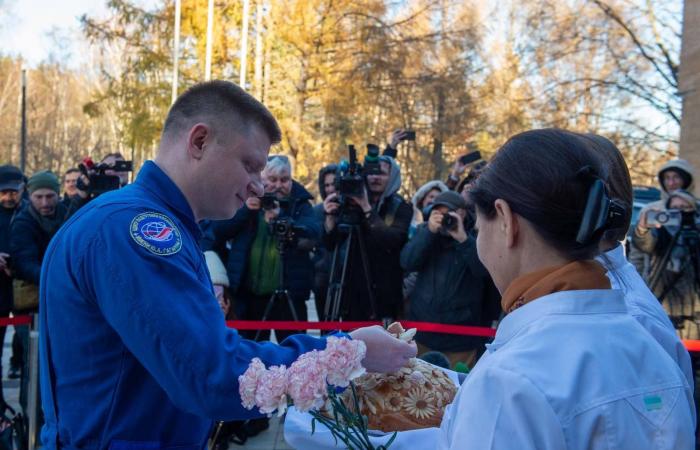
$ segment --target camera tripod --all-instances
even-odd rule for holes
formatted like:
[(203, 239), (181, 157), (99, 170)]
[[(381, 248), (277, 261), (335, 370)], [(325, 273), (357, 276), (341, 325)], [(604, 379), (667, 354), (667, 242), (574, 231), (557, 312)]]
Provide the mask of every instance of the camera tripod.
[[(278, 276), (278, 281), (277, 288), (268, 301), (261, 320), (266, 322), (273, 307), (276, 302), (282, 302), (286, 301), (294, 321), (298, 321), (298, 316), (289, 292), (286, 288), (285, 281), (285, 257), (289, 243), (286, 240), (278, 238), (276, 243), (280, 258), (280, 268)], [(255, 335), (254, 340), (257, 341), (262, 330), (257, 330)]]
[[(651, 291), (655, 292), (667, 267), (669, 261), (675, 248), (679, 247), (687, 249), (687, 259), (683, 263), (678, 272), (673, 274), (666, 282), (662, 292), (658, 297), (660, 303), (675, 289), (677, 284), (688, 270), (692, 271), (692, 285), (695, 292), (700, 292), (700, 232), (695, 226), (683, 226), (673, 235), (669, 245), (660, 261), (649, 275), (648, 282)], [(683, 304), (681, 304), (681, 315), (675, 314), (673, 302), (669, 301), (669, 315), (675, 328), (679, 329), (683, 328), (683, 321), (688, 320), (695, 321), (695, 301), (693, 300), (690, 313), (686, 316)], [(696, 327), (700, 327), (700, 324), (696, 323)]]
[[(353, 242), (357, 241), (360, 254), (360, 261), (365, 283), (371, 310), (371, 319), (377, 319), (377, 312), (372, 279), (371, 275), (368, 255), (364, 238), (359, 224), (337, 224), (339, 233), (347, 230), (347, 238), (343, 241), (338, 242), (335, 247), (333, 254), (331, 268), (324, 312), (324, 320), (329, 321), (338, 321), (341, 317), (341, 309), (345, 292), (348, 267), (350, 254), (353, 248)], [(345, 243), (345, 253), (341, 264), (341, 248)]]

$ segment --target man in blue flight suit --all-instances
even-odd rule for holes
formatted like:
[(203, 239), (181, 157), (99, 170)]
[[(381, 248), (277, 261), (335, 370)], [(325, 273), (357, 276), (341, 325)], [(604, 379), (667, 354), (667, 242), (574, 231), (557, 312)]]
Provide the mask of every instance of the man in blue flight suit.
[[(168, 113), (156, 159), (145, 163), (134, 184), (94, 199), (66, 223), (53, 240), (45, 255), (40, 293), (41, 391), (46, 424), (42, 430), (42, 443), (46, 448), (117, 449), (203, 449), (213, 420), (247, 419), (261, 414), (245, 410), (240, 403), (237, 379), (255, 356), (267, 364), (291, 364), (301, 353), (325, 347), (325, 340), (304, 335), (291, 336), (279, 345), (243, 340), (235, 330), (227, 328), (215, 298), (202, 253), (198, 247), (200, 219), (229, 219), (248, 197), (262, 195), (260, 176), (271, 144), (279, 142), (281, 133), (274, 118), (263, 105), (230, 82), (216, 81), (196, 85), (180, 96)], [(377, 326), (354, 331), (349, 336), (365, 341), (368, 353), (363, 363), (369, 371), (393, 371), (416, 354), (415, 346), (396, 339)]]

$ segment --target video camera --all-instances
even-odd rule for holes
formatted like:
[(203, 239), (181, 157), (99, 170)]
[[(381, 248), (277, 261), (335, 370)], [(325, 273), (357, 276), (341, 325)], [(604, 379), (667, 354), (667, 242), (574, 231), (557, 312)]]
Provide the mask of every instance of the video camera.
[(86, 176), (89, 181), (87, 185), (80, 177), (77, 182), (77, 188), (82, 191), (87, 192), (89, 198), (93, 198), (110, 191), (119, 189), (121, 186), (121, 181), (119, 176), (106, 174), (106, 171), (123, 172), (129, 172), (133, 170), (133, 166), (132, 161), (117, 160), (112, 164), (101, 163), (95, 164), (91, 158), (87, 157), (79, 165), (79, 169), (82, 175)]
[(359, 163), (357, 157), (357, 151), (353, 145), (348, 146), (349, 161), (342, 161), (339, 166), (338, 175), (336, 178), (336, 189), (340, 196), (360, 197), (366, 188), (366, 175), (382, 174), (379, 162), (379, 147), (373, 144), (367, 144), (367, 153), (364, 159), (364, 166)]
[(379, 161), (379, 146), (372, 144), (367, 144), (367, 153), (364, 159), (364, 165), (359, 163), (357, 156), (357, 151), (353, 145), (348, 146), (349, 161), (342, 160), (339, 165), (335, 183), (338, 194), (338, 201), (341, 206), (339, 213), (339, 222), (340, 226), (355, 225), (360, 223), (362, 219), (362, 212), (353, 202), (349, 201), (349, 197), (362, 197), (366, 189), (366, 177), (369, 175), (376, 175), (381, 174), (381, 167)]
[(663, 211), (649, 211), (647, 218), (647, 224), (651, 226), (657, 225), (666, 226), (688, 228), (700, 228), (700, 215), (699, 215), (692, 211), (686, 212), (676, 209), (671, 209)]

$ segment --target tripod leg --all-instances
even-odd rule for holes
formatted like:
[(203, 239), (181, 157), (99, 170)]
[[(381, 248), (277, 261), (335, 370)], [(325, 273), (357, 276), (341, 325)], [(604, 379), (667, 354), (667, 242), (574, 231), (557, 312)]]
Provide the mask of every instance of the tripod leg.
[(358, 240), (360, 245), (360, 249), (362, 266), (366, 284), (371, 311), (371, 319), (378, 319), (377, 308), (375, 300), (372, 280), (371, 275), (369, 260), (364, 240), (362, 236), (358, 234)]
[(326, 297), (326, 301), (324, 306), (323, 317), (319, 316), (319, 319), (324, 320), (329, 320), (329, 317), (334, 307), (338, 289), (338, 283), (336, 280), (337, 265), (339, 257), (340, 242), (335, 247), (332, 258), (331, 269), (329, 275), (329, 282)]
[[(268, 318), (278, 294), (276, 291), (269, 299), (262, 317), (261, 321), (267, 321)], [(257, 341), (260, 335), (262, 330), (258, 329), (260, 330), (257, 330), (255, 335), (254, 340)]]

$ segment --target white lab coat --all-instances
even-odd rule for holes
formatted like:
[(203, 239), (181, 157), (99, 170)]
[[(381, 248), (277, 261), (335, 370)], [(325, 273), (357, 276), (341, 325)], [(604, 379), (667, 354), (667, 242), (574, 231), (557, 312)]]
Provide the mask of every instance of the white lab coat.
[(448, 407), (441, 425), (438, 449), (515, 449), (519, 450), (640, 449), (694, 450), (695, 416), (692, 393), (680, 368), (645, 330), (628, 314), (622, 292), (615, 290), (559, 291), (526, 304), (509, 314), (501, 321), (495, 339), (460, 388), (454, 402)]
[(622, 290), (628, 311), (652, 336), (678, 365), (686, 377), (690, 387), (694, 391), (694, 377), (689, 353), (681, 341), (666, 312), (632, 264), (626, 259), (622, 244), (598, 257), (597, 261), (605, 267), (613, 289)]

